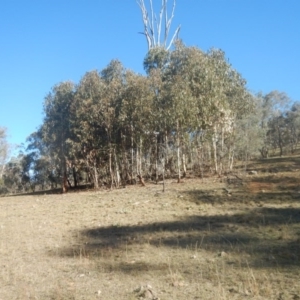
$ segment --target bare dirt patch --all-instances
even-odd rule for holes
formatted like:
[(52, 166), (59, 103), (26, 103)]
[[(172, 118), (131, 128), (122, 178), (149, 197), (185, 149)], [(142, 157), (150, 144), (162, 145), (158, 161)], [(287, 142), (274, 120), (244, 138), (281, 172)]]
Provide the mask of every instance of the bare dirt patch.
[(0, 284), (0, 299), (183, 299), (300, 299), (299, 277), (300, 273), (300, 195), (298, 191), (298, 173), (285, 169), (278, 172), (282, 178), (293, 178), (291, 187), (284, 189), (285, 184), (272, 174), (259, 172), (257, 176), (247, 176), (241, 186), (236, 186), (213, 179), (198, 180), (191, 179), (179, 184), (169, 180), (166, 186), (166, 193), (162, 193), (162, 186), (149, 184), (145, 187), (131, 187), (114, 191), (82, 192), (63, 195), (36, 195), (0, 198), (0, 255), (1, 259)]

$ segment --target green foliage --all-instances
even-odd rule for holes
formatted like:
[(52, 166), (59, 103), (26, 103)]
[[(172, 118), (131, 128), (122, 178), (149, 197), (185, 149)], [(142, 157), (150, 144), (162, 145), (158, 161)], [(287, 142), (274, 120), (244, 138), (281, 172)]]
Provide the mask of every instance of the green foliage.
[[(248, 92), (245, 79), (228, 63), (223, 50), (213, 49), (205, 52), (195, 47), (187, 47), (178, 40), (173, 51), (158, 47), (150, 49), (144, 61), (144, 65), (147, 75), (140, 75), (125, 69), (119, 60), (112, 60), (104, 70), (87, 72), (76, 86), (70, 82), (65, 82), (55, 85), (45, 100), (44, 106), (45, 118), (41, 128), (29, 138), (29, 153), (20, 159), (21, 184), (27, 178), (31, 185), (51, 186), (64, 178), (74, 185), (80, 180), (98, 187), (102, 184), (119, 185), (124, 181), (133, 181), (136, 175), (156, 173), (163, 168), (170, 175), (180, 172), (181, 166), (186, 172), (186, 164), (202, 170), (204, 165), (211, 165), (215, 171), (220, 173), (232, 168), (235, 157), (246, 161), (252, 156), (272, 145), (278, 145), (279, 133), (284, 135), (283, 143), (290, 143), (294, 149), (298, 141), (299, 106), (294, 106), (292, 112), (277, 115), (277, 111), (289, 100), (285, 94), (277, 92), (254, 96)], [(281, 131), (275, 130), (279, 126)]]
[(160, 47), (156, 47), (149, 50), (144, 60), (144, 69), (148, 75), (153, 69), (157, 69), (164, 70), (168, 63), (170, 58), (170, 52), (165, 49), (166, 48)]

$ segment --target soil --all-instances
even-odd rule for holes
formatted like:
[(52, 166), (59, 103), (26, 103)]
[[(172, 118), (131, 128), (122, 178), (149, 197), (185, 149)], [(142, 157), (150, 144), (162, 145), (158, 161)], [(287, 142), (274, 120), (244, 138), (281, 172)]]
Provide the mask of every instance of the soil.
[(247, 169), (257, 171), (257, 175), (249, 175), (248, 170), (220, 178), (186, 178), (181, 184), (173, 180), (167, 180), (165, 193), (161, 183), (157, 184), (147, 182), (145, 187), (137, 185), (115, 190), (83, 191), (64, 194), (41, 193), (4, 197), (0, 198), (0, 299), (125, 299), (300, 299), (300, 157), (273, 158), (254, 162)]

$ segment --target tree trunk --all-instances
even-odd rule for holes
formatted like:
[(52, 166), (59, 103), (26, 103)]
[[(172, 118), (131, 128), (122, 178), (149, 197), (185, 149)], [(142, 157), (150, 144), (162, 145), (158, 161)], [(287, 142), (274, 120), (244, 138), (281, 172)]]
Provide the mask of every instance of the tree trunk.
[[(123, 162), (121, 168), (122, 179), (122, 183), (123, 187), (126, 187), (126, 182), (128, 178), (127, 179), (127, 174), (129, 174), (128, 159), (127, 159), (125, 143), (126, 139), (125, 134), (124, 137), (125, 138), (122, 138), (122, 158)], [(122, 136), (123, 137), (123, 133), (121, 131), (121, 138)]]
[(120, 177), (119, 166), (116, 153), (116, 151), (114, 148), (114, 159), (115, 163), (116, 177), (116, 184), (118, 188), (120, 185)]
[(165, 192), (165, 170), (166, 164), (167, 148), (168, 141), (167, 136), (167, 131), (165, 134), (165, 149), (163, 149), (163, 166), (162, 170), (163, 182), (163, 192)]
[(233, 150), (232, 146), (231, 144), (229, 151), (228, 163), (228, 167), (229, 171), (232, 171), (233, 167), (234, 159), (234, 148)]
[(67, 167), (65, 159), (63, 159), (62, 164), (62, 193), (66, 193), (68, 191), (67, 176)]
[(217, 137), (216, 128), (214, 128), (214, 131), (212, 139), (213, 150), (213, 154), (214, 166), (215, 174), (218, 174), (218, 169), (217, 152)]
[(74, 187), (77, 188), (78, 184), (76, 171), (76, 167), (75, 169), (74, 165), (72, 169), (73, 173)]
[(183, 173), (183, 177), (186, 177), (187, 170), (186, 165), (186, 155), (184, 154), (182, 154), (182, 159)]
[(180, 149), (180, 141), (179, 126), (179, 122), (177, 119), (177, 159), (178, 175), (178, 183), (182, 182), (181, 181), (181, 166)]
[(136, 150), (136, 174), (139, 175), (140, 175), (139, 164), (140, 149), (137, 147)]
[(155, 168), (156, 180), (156, 184), (158, 184), (158, 140), (157, 142), (158, 137), (159, 136), (155, 135), (155, 144), (156, 142), (155, 149)]
[(64, 145), (65, 144), (61, 143), (60, 156), (61, 154), (61, 166), (62, 184), (62, 193), (66, 193), (68, 191), (67, 178), (67, 163), (64, 150)]
[(134, 184), (134, 179), (133, 181), (134, 175), (134, 155), (133, 140), (133, 126), (131, 126), (131, 132), (132, 130), (131, 135), (131, 184)]
[(96, 164), (96, 160), (94, 160), (93, 170), (94, 176), (93, 175), (94, 179), (94, 188), (97, 189), (99, 188), (98, 174)]
[(110, 145), (109, 147), (109, 166), (110, 182), (110, 189), (112, 189), (113, 185), (113, 178), (112, 163), (112, 151)]

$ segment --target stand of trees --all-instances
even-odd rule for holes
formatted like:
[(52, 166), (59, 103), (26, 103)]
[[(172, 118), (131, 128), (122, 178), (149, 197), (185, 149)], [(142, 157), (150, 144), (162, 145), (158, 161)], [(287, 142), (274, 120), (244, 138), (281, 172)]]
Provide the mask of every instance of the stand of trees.
[(111, 188), (135, 183), (137, 179), (157, 181), (167, 177), (177, 178), (178, 182), (189, 172), (201, 177), (207, 172), (220, 175), (231, 171), (237, 160), (247, 162), (254, 155), (268, 156), (273, 149), (279, 149), (282, 156), (285, 150), (293, 153), (298, 145), (300, 133), (300, 111), (299, 104), (295, 104), (288, 110), (283, 109), (289, 104), (289, 99), (285, 94), (274, 91), (266, 95), (253, 95), (246, 89), (246, 82), (236, 70), (228, 63), (223, 52), (215, 49), (206, 52), (194, 47), (187, 47), (178, 41), (173, 51), (167, 51), (163, 48), (150, 49), (144, 61), (146, 75), (137, 74), (127, 69), (117, 60), (112, 60), (104, 70), (87, 72), (78, 84), (70, 82), (62, 82), (54, 86), (44, 101), (44, 120), (39, 129), (28, 137), (28, 148), (17, 157), (5, 163), (7, 144), (5, 140), (5, 131), (1, 130), (1, 185), (3, 190), (14, 192), (59, 187), (64, 193), (71, 187), (76, 187), (80, 184), (88, 184), (96, 188), (104, 186)]
[(292, 153), (296, 149), (299, 139), (300, 106), (296, 103), (287, 111), (284, 106), (289, 103), (289, 99), (285, 94), (274, 91), (266, 95), (261, 94), (253, 95), (247, 89), (245, 80), (228, 62), (223, 51), (214, 48), (206, 52), (194, 47), (187, 47), (177, 38), (173, 50), (169, 50), (179, 32), (179, 25), (169, 43), (168, 38), (170, 26), (174, 15), (175, 1), (169, 18), (167, 10), (167, 0), (163, 0), (161, 9), (158, 19), (154, 14), (151, 0), (149, 14), (143, 0), (138, 0), (144, 22), (144, 32), (148, 45), (148, 52), (144, 60), (145, 75), (138, 74), (125, 68), (119, 60), (112, 60), (103, 70), (87, 72), (77, 85), (69, 81), (56, 84), (44, 99), (44, 120), (39, 129), (28, 137), (28, 149), (7, 162), (5, 135), (4, 129), (0, 130), (0, 186), (6, 191), (16, 192), (59, 187), (64, 193), (71, 187), (76, 187), (80, 184), (88, 184), (97, 189), (103, 186), (113, 188), (135, 183), (138, 178), (143, 185), (145, 180), (157, 181), (169, 177), (177, 178), (178, 182), (189, 172), (202, 177), (206, 173), (221, 175), (232, 170), (237, 159), (246, 163), (254, 155), (260, 154), (265, 159), (272, 149), (279, 148), (282, 156), (287, 146)]

